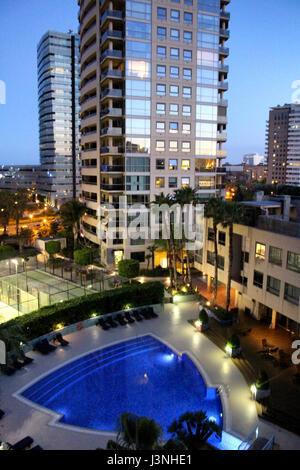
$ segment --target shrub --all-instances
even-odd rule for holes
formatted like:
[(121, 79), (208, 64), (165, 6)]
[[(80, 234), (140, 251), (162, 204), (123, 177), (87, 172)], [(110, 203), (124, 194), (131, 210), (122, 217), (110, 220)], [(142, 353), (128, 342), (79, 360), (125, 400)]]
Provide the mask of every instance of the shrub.
[(13, 258), (15, 255), (15, 249), (11, 246), (7, 245), (4, 245), (0, 246), (0, 260), (4, 260), (6, 259)]
[(199, 321), (204, 324), (208, 323), (209, 319), (208, 315), (205, 309), (202, 309), (199, 314)]
[(240, 346), (240, 340), (237, 334), (235, 333), (234, 332), (230, 338), (227, 343), (232, 349), (239, 348)]
[(60, 252), (61, 250), (61, 245), (59, 241), (53, 241), (55, 240), (51, 241), (50, 241), (45, 244), (45, 248), (47, 252), (50, 256), (52, 256)]
[(76, 250), (74, 253), (74, 263), (80, 266), (86, 266), (92, 264), (93, 260), (93, 255), (92, 251), (88, 248), (82, 248), (84, 249)]
[(121, 277), (129, 279), (132, 279), (138, 276), (139, 276), (139, 261), (137, 260), (130, 259), (126, 260), (123, 260), (119, 262), (118, 267), (118, 272)]
[(216, 307), (214, 308), (210, 307), (210, 308), (214, 313), (220, 321), (229, 321), (233, 319), (232, 313), (229, 311), (228, 313), (224, 308), (220, 307)]
[(256, 384), (257, 389), (264, 390), (268, 390), (270, 387), (269, 381), (269, 377), (266, 371), (262, 370), (259, 374), (257, 379)]
[(158, 282), (151, 282), (143, 285), (133, 286), (105, 291), (81, 297), (64, 302), (41, 308), (40, 310), (21, 316), (1, 325), (0, 329), (5, 328), (9, 329), (18, 326), (22, 328), (26, 337), (27, 341), (34, 339), (49, 333), (54, 330), (58, 324), (62, 324), (66, 326), (89, 319), (92, 314), (102, 315), (122, 310), (129, 304), (134, 307), (162, 303), (164, 296), (164, 286)]
[(140, 271), (140, 275), (147, 277), (169, 277), (170, 274), (168, 269), (165, 269), (160, 266), (158, 266), (153, 270), (149, 270), (145, 269)]

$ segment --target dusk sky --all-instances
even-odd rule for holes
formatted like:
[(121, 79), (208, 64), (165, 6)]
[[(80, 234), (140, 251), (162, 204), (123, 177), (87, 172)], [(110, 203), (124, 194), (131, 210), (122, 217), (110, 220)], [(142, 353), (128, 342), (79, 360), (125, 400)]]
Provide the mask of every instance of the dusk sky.
[[(230, 67), (229, 81), (230, 89), (226, 97), (229, 101), (229, 112), (228, 141), (225, 147), (228, 151), (228, 161), (232, 163), (240, 162), (244, 153), (255, 152), (264, 153), (265, 137), (265, 128), (269, 107), (292, 102), (292, 83), (300, 78), (299, 28), (300, 6), (299, 0), (232, 0), (229, 9), (231, 16), (230, 28), (231, 38), (227, 44), (230, 49), (230, 57), (227, 62)], [(0, 164), (39, 164), (37, 76), (36, 65), (36, 47), (42, 35), (49, 29), (66, 32), (70, 29), (78, 30), (78, 9), (77, 0), (1, 0), (0, 11), (1, 17), (0, 40), (0, 79), (6, 83), (7, 90), (6, 105), (0, 105)]]

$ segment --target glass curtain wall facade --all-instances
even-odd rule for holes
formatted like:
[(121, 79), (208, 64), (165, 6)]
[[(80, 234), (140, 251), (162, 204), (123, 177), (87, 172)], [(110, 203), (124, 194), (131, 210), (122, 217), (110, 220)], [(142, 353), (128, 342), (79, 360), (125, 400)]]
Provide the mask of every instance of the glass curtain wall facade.
[(200, 195), (204, 198), (220, 193), (223, 188), (223, 179), (222, 159), (227, 156), (223, 146), (226, 141), (227, 100), (223, 97), (228, 88), (227, 78), (229, 70), (225, 62), (229, 54), (226, 42), (229, 37), (230, 13), (225, 9), (231, 0), (166, 0), (162, 3), (156, 0), (79, 0), (81, 64), (81, 127), (83, 135), (87, 130), (94, 132), (82, 141), (82, 196), (90, 210), (84, 221), (84, 236), (101, 246), (101, 256), (104, 264), (113, 265), (120, 256), (144, 261), (148, 242), (122, 240), (122, 217), (115, 240), (98, 239), (96, 227), (100, 221), (99, 208), (111, 203), (118, 210), (119, 196), (126, 196), (128, 205), (141, 202), (147, 206), (162, 192), (166, 194), (185, 186), (197, 187)]
[(58, 205), (65, 200), (79, 195), (80, 181), (80, 142), (79, 138), (80, 132), (79, 114), (80, 110), (79, 100), (80, 94), (79, 87), (80, 83), (79, 72), (79, 35), (69, 33), (67, 34), (49, 31), (42, 37), (37, 49), (38, 65), (39, 124), (40, 128), (40, 161), (41, 165), (38, 188), (39, 193), (46, 196), (48, 200)]

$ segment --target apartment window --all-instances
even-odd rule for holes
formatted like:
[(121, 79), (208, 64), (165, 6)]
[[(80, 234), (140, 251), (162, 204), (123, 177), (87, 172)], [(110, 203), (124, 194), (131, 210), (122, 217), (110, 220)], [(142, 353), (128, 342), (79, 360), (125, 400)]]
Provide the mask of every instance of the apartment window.
[(179, 96), (179, 87), (176, 85), (171, 85), (170, 88), (170, 96), (177, 97)]
[(165, 178), (163, 177), (157, 177), (155, 181), (156, 190), (157, 189), (161, 189), (165, 187)]
[(131, 255), (131, 259), (133, 259), (139, 261), (140, 263), (144, 263), (145, 261), (145, 252), (132, 252)]
[(169, 125), (169, 132), (172, 133), (178, 133), (178, 123), (176, 122), (170, 122)]
[(214, 241), (215, 237), (214, 230), (212, 228), (208, 228), (208, 233), (207, 237), (209, 241)]
[(256, 271), (254, 271), (253, 285), (262, 289), (263, 287), (263, 273)]
[(179, 22), (180, 20), (180, 12), (179, 10), (175, 10), (171, 9), (170, 16), (171, 21)]
[(191, 143), (189, 142), (182, 142), (182, 152), (190, 152), (191, 150)]
[(215, 255), (214, 252), (208, 251), (207, 252), (207, 263), (213, 266), (214, 266), (215, 259)]
[(157, 95), (161, 96), (165, 96), (166, 94), (166, 85), (162, 84), (157, 84), (156, 89), (156, 91)]
[(157, 103), (156, 106), (156, 112), (157, 114), (161, 114), (164, 115), (166, 111), (166, 105), (163, 103)]
[(273, 277), (269, 276), (267, 278), (267, 291), (277, 296), (280, 296), (280, 293), (281, 281)]
[(265, 260), (266, 250), (266, 246), (267, 245), (256, 242), (255, 256), (257, 260), (258, 259)]
[(165, 77), (166, 75), (166, 66), (162, 65), (157, 65), (157, 71), (156, 75), (159, 77)]
[(186, 61), (192, 61), (192, 51), (188, 50), (184, 50), (183, 53), (183, 60)]
[(162, 39), (166, 39), (167, 35), (167, 29), (164, 27), (158, 27), (157, 30), (157, 38)]
[(158, 7), (157, 10), (157, 18), (161, 20), (166, 20), (167, 18), (167, 12), (166, 8), (164, 8)]
[(190, 186), (190, 178), (181, 178), (181, 182), (182, 188), (186, 188)]
[(188, 117), (192, 116), (191, 115), (191, 106), (189, 105), (183, 105), (182, 108), (182, 115)]
[(176, 159), (170, 159), (169, 162), (169, 170), (177, 170), (178, 168), (178, 160)]
[(156, 169), (159, 170), (164, 170), (165, 168), (165, 160), (163, 159), (156, 159)]
[(225, 263), (225, 258), (219, 255), (217, 257), (217, 264), (219, 269), (224, 271)]
[(184, 31), (183, 36), (184, 42), (191, 43), (192, 43), (192, 32), (188, 31)]
[(176, 151), (177, 153), (178, 149), (178, 142), (176, 141), (170, 141), (169, 144), (169, 150), (172, 151)]
[(191, 124), (187, 123), (183, 123), (182, 126), (182, 133), (185, 134), (190, 134), (191, 132)]
[(172, 40), (176, 40), (177, 42), (180, 38), (180, 31), (177, 29), (175, 29), (171, 28), (170, 33), (170, 39)]
[(156, 141), (156, 151), (160, 152), (161, 151), (165, 151), (165, 141)]
[(276, 247), (270, 246), (269, 253), (269, 262), (276, 265), (281, 266), (282, 266), (282, 249)]
[(177, 188), (178, 184), (177, 183), (177, 177), (169, 177), (169, 188)]
[(157, 46), (157, 57), (162, 58), (166, 58), (166, 47), (162, 46)]
[(192, 91), (191, 87), (183, 87), (183, 97), (186, 98), (191, 98), (192, 96)]
[(182, 170), (186, 171), (190, 170), (190, 160), (182, 160), (182, 164), (181, 166)]
[(179, 108), (177, 104), (170, 104), (170, 106), (169, 111), (170, 115), (176, 115), (177, 117), (178, 113)]
[(170, 69), (170, 77), (173, 78), (179, 78), (179, 67), (177, 67), (171, 66)]
[(178, 60), (179, 58), (179, 49), (177, 48), (170, 48), (170, 58), (173, 59)]
[(219, 231), (219, 244), (223, 246), (227, 245), (226, 244), (226, 232)]
[(156, 131), (159, 132), (165, 132), (165, 122), (156, 122)]
[(193, 14), (189, 12), (184, 12), (184, 23), (189, 24), (193, 24)]
[(193, 79), (192, 78), (192, 69), (184, 68), (183, 69), (183, 78), (189, 80)]
[(300, 288), (296, 287), (287, 283), (285, 285), (284, 299), (293, 304), (298, 305), (299, 305), (300, 289)]
[(287, 269), (298, 272), (300, 272), (300, 254), (295, 253), (288, 251), (287, 258)]

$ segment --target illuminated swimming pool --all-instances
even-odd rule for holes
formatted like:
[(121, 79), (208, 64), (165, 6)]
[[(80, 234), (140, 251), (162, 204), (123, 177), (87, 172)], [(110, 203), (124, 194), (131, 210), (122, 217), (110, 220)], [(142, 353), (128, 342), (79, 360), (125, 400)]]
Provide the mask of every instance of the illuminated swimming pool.
[(205, 410), (208, 417), (214, 420), (219, 426), (223, 428), (222, 405), (216, 389), (207, 387), (198, 369), (188, 355), (179, 356), (164, 344), (150, 335), (136, 338), (107, 347), (84, 356), (52, 372), (22, 392), (23, 397), (39, 405), (62, 415), (60, 422), (70, 425), (102, 431), (115, 431), (117, 419), (125, 411), (152, 418), (162, 425), (166, 438), (168, 426), (184, 412)]

